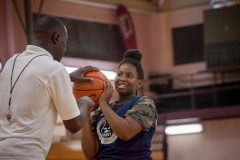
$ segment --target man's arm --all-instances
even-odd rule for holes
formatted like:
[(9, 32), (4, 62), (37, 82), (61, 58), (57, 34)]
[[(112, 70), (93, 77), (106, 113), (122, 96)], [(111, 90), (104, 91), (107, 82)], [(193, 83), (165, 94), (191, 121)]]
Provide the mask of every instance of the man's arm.
[[(85, 119), (86, 117), (87, 111), (89, 107), (89, 102), (85, 99), (80, 98), (77, 103), (78, 103), (78, 107), (80, 111), (80, 115), (76, 117), (69, 120), (63, 120), (63, 122), (65, 126), (65, 128), (71, 132), (71, 133), (75, 133), (79, 131), (82, 127)], [(91, 66), (84, 66), (86, 67), (81, 67), (75, 71), (71, 72), (69, 75), (70, 78), (72, 82), (91, 82), (93, 81), (89, 78), (86, 78), (82, 75), (84, 75), (84, 73), (91, 71), (98, 71), (99, 69), (99, 68)], [(90, 103), (90, 107), (91, 109), (91, 105)], [(88, 98), (90, 99), (89, 96)]]
[(80, 115), (72, 119), (68, 120), (63, 120), (64, 125), (66, 129), (70, 131), (71, 133), (75, 133), (79, 131), (82, 127), (86, 117), (88, 111), (94, 108), (95, 106), (94, 102), (87, 96), (85, 96), (81, 98), (77, 101), (78, 107), (80, 111)]

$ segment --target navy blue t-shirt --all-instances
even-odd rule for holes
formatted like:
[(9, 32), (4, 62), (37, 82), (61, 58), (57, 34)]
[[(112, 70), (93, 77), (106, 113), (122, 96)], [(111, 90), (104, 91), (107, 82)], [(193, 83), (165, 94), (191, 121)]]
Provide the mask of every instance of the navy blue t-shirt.
[[(96, 122), (96, 130), (98, 134), (100, 141), (100, 148), (98, 153), (96, 157), (96, 160), (112, 160), (110, 159), (117, 160), (152, 160), (150, 146), (151, 148), (151, 141), (153, 134), (155, 131), (155, 127), (151, 127), (148, 131), (142, 131), (136, 135), (131, 139), (128, 141), (124, 141), (117, 137), (110, 127), (101, 111), (100, 111), (97, 117)], [(133, 107), (134, 105), (141, 97), (137, 97), (132, 100), (119, 108), (115, 109), (113, 109), (115, 113), (119, 116), (123, 118), (127, 111)]]

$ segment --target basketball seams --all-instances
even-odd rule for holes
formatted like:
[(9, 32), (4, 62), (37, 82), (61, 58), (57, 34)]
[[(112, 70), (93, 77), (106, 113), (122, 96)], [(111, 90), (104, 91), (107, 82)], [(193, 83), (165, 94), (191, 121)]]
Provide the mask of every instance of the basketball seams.
[(98, 77), (90, 76), (84, 76), (84, 77), (88, 78), (92, 79), (90, 78), (95, 78), (103, 81), (104, 82), (108, 81), (107, 80), (106, 78), (105, 80)]
[(102, 89), (98, 89), (88, 90), (80, 90), (74, 89), (72, 90), (79, 91), (92, 91), (103, 90), (105, 88), (100, 88)]
[(92, 86), (88, 84), (84, 86), (80, 86), (77, 84), (73, 84), (73, 86), (72, 86), (74, 90), (82, 91), (91, 90), (103, 90), (104, 88), (104, 82), (106, 82), (100, 79), (95, 78), (93, 79), (95, 82), (97, 84)]
[(101, 72), (97, 71), (99, 72), (92, 71), (94, 72), (88, 72), (84, 74), (84, 77), (92, 78), (91, 77), (95, 78), (100, 79), (106, 82), (107, 80), (106, 76)]
[(93, 76), (89, 77), (86, 78), (95, 78), (103, 81), (106, 82), (108, 80), (104, 80), (98, 77), (94, 77)]

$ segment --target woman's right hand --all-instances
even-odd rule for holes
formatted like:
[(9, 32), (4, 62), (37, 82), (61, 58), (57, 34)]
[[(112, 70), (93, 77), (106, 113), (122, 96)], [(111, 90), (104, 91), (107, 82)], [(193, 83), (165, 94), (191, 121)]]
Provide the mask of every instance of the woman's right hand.
[(102, 95), (101, 95), (99, 99), (99, 104), (101, 108), (101, 104), (106, 103), (104, 104), (108, 104), (112, 96), (113, 91), (113, 87), (110, 81), (108, 79), (106, 83), (104, 83), (104, 91)]

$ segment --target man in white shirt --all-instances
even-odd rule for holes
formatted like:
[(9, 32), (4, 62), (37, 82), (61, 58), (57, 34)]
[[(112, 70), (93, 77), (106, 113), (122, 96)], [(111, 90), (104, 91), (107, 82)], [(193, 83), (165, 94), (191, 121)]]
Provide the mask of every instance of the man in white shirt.
[(62, 119), (65, 126), (70, 132), (75, 133), (81, 129), (86, 116), (86, 112), (94, 107), (94, 104), (89, 97), (83, 97), (76, 102), (72, 92), (70, 77), (72, 81), (92, 81), (81, 76), (87, 71), (98, 70), (98, 68), (90, 67), (81, 68), (69, 75), (63, 65), (59, 63), (66, 50), (66, 45), (68, 37), (67, 30), (63, 23), (55, 17), (46, 16), (39, 19), (36, 23), (34, 29), (34, 45), (28, 45), (25, 51), (10, 58), (6, 64), (0, 76), (0, 159), (17, 160), (40, 160), (45, 159), (49, 150), (52, 140), (52, 136), (58, 113)]

